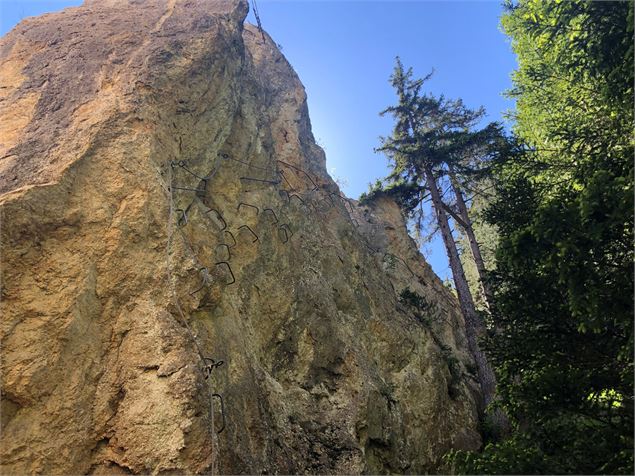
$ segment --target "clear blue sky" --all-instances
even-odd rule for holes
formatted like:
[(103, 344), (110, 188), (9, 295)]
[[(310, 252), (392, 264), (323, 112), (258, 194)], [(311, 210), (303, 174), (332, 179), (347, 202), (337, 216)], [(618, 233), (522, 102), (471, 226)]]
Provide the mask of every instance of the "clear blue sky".
[[(379, 145), (378, 137), (390, 134), (392, 122), (389, 117), (381, 118), (377, 113), (395, 102), (395, 96), (388, 82), (395, 56), (399, 55), (406, 66), (412, 66), (417, 76), (423, 76), (434, 68), (435, 73), (428, 85), (429, 91), (452, 98), (462, 98), (469, 107), (485, 106), (489, 120), (500, 120), (504, 111), (513, 107), (513, 103), (503, 98), (502, 93), (511, 86), (510, 75), (517, 65), (508, 40), (498, 27), (502, 0), (486, 1), (344, 1), (258, 0), (258, 7), (264, 29), (282, 46), (284, 54), (296, 70), (307, 90), (311, 118), (315, 137), (326, 150), (328, 170), (332, 175), (346, 184), (341, 187), (347, 195), (354, 198), (367, 189), (368, 184), (387, 174), (386, 159), (372, 150)], [(0, 34), (4, 34), (23, 18), (83, 3), (77, 0), (0, 0)], [(435, 240), (426, 249), (426, 256), (436, 273), (443, 278), (450, 276), (444, 249), (439, 240)], [(256, 24), (251, 11), (247, 20)]]

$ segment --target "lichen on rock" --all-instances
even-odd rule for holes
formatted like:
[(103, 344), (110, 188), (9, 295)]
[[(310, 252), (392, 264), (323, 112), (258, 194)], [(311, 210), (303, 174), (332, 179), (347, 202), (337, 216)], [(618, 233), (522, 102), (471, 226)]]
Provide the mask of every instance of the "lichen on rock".
[[(83, 6), (23, 21), (0, 41), (2, 71), (0, 189), (2, 256), (2, 375), (0, 457), (3, 474), (230, 473), (420, 473), (434, 471), (448, 448), (478, 448), (476, 387), (458, 305), (418, 252), (396, 204), (384, 198), (363, 207), (344, 196), (326, 171), (324, 153), (312, 136), (304, 88), (271, 37), (244, 23), (248, 5), (238, 0), (113, 1), (86, 2)], [(424, 297), (428, 304), (424, 321), (399, 298), (405, 288)], [(225, 362), (205, 376), (203, 357)]]

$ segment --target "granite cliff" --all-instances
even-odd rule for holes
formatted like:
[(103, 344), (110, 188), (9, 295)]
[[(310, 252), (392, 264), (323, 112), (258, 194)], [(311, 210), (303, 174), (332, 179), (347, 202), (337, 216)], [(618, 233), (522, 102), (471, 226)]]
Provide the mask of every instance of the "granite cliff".
[[(325, 169), (325, 155), (312, 136), (304, 89), (294, 71), (267, 34), (243, 22), (249, 8), (243, 0), (94, 0), (76, 8), (23, 21), (0, 41), (0, 85), (1, 341), (2, 357), (0, 459), (3, 474), (362, 473), (419, 473), (433, 471), (448, 448), (478, 448), (477, 388), (458, 304), (417, 251), (397, 205), (386, 197), (364, 206), (344, 197)], [(415, 304), (400, 297), (406, 289), (421, 297)]]

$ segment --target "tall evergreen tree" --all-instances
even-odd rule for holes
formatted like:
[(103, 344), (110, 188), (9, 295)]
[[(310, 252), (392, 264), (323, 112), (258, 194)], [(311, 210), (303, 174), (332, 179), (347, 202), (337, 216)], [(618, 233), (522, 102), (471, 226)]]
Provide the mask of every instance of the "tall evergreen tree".
[[(475, 359), (485, 407), (494, 401), (496, 390), (496, 379), (486, 356), (480, 348), (479, 341), (487, 332), (482, 318), (476, 311), (451, 227), (450, 216), (473, 237), (470, 219), (467, 212), (460, 183), (457, 177), (458, 171), (466, 168), (465, 162), (457, 159), (469, 151), (482, 146), (493, 133), (499, 134), (498, 126), (494, 125), (476, 133), (469, 130), (483, 115), (483, 110), (473, 111), (466, 108), (460, 100), (452, 101), (420, 93), (426, 78), (413, 80), (411, 68), (406, 71), (398, 58), (391, 81), (398, 95), (398, 105), (387, 108), (382, 114), (392, 114), (396, 120), (393, 135), (382, 140), (382, 145), (378, 150), (385, 152), (392, 162), (393, 171), (388, 180), (392, 185), (396, 185), (401, 196), (400, 200), (408, 213), (418, 206), (425, 195), (430, 196), (449, 261), (460, 306), (466, 322), (466, 333), (470, 350)], [(450, 183), (459, 206), (457, 212), (445, 202), (440, 184)], [(503, 429), (507, 426), (506, 417), (496, 410), (491, 417), (498, 428)], [(473, 248), (480, 259), (479, 247), (474, 238)]]

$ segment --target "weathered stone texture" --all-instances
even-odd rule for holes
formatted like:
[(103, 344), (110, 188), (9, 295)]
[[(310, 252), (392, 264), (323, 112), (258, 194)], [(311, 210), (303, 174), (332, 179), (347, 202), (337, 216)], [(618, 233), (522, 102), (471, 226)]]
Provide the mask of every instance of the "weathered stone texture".
[[(418, 253), (395, 203), (383, 198), (364, 208), (344, 198), (325, 170), (325, 155), (313, 140), (303, 86), (272, 40), (243, 22), (248, 8), (245, 0), (91, 1), (84, 6), (25, 20), (0, 41), (0, 210), (2, 217), (1, 373), (2, 377), (0, 455), (2, 474), (235, 473), (419, 473), (433, 470), (449, 447), (477, 448), (475, 387), (461, 319), (455, 300)], [(398, 297), (405, 287), (423, 295), (428, 303), (423, 321)], [(226, 429), (214, 437), (222, 422), (218, 398), (214, 398), (214, 425), (210, 413), (210, 391), (224, 396)], [(199, 356), (225, 360), (206, 381)]]

